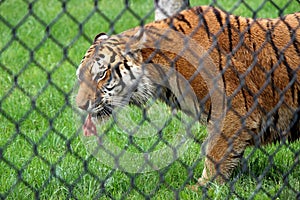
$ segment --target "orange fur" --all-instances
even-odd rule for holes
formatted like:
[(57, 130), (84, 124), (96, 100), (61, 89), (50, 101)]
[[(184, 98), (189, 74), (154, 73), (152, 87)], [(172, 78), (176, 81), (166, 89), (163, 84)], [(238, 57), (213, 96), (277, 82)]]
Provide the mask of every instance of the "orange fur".
[[(203, 6), (184, 11), (175, 17), (146, 25), (146, 27), (153, 27), (166, 30), (172, 23), (176, 30), (190, 36), (204, 48), (210, 51), (210, 54), (216, 65), (225, 71), (223, 79), (227, 96), (231, 106), (225, 117), (222, 133), (209, 137), (206, 149), (206, 157), (205, 169), (199, 182), (203, 184), (214, 176), (221, 182), (229, 177), (232, 170), (237, 164), (246, 146), (253, 144), (259, 145), (277, 141), (284, 138), (294, 140), (300, 136), (300, 130), (299, 116), (295, 116), (295, 112), (299, 113), (300, 93), (299, 89), (300, 73), (300, 13), (291, 14), (282, 18), (272, 19), (253, 19), (234, 16), (215, 8)], [(202, 78), (199, 76), (190, 83), (200, 99), (207, 95), (207, 89)], [(181, 59), (177, 62), (176, 69), (188, 79), (193, 73), (193, 69), (186, 60)], [(267, 113), (270, 113), (276, 122), (273, 127), (268, 127), (265, 123)], [(167, 65), (168, 61), (158, 56), (151, 61)], [(287, 129), (291, 121), (297, 119), (292, 133)], [(245, 78), (245, 83), (241, 88), (241, 75)], [(213, 45), (215, 35), (218, 44)], [(144, 55), (145, 59), (150, 53), (146, 51)], [(295, 81), (293, 85), (287, 86), (291, 81)], [(247, 116), (244, 122), (240, 119), (244, 116)]]

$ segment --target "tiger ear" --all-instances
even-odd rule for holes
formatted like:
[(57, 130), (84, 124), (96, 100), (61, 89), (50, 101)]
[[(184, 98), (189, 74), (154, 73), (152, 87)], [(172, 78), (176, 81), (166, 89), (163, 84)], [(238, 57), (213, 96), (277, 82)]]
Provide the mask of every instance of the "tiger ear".
[(108, 39), (109, 36), (105, 33), (102, 32), (102, 33), (97, 34), (94, 39), (94, 43), (98, 42), (99, 41)]

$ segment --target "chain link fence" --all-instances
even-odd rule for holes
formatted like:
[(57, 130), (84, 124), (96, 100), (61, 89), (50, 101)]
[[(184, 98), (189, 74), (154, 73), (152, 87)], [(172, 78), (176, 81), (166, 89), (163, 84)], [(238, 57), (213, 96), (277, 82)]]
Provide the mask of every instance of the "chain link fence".
[[(240, 165), (225, 184), (214, 183), (201, 187), (196, 192), (188, 186), (196, 184), (204, 167), (204, 159), (201, 155), (201, 146), (207, 135), (207, 128), (193, 121), (185, 121), (184, 114), (171, 111), (163, 105), (153, 106), (153, 111), (149, 111), (148, 115), (159, 121), (168, 119), (169, 115), (177, 116), (173, 121), (154, 122), (143, 118), (145, 110), (150, 108), (127, 107), (119, 114), (122, 119), (119, 129), (109, 124), (104, 131), (114, 145), (106, 148), (118, 147), (120, 152), (124, 150), (133, 153), (122, 162), (122, 154), (115, 155), (111, 151), (99, 152), (89, 146), (101, 141), (84, 137), (80, 112), (75, 107), (75, 96), (74, 87), (77, 83), (76, 70), (82, 57), (92, 43), (94, 36), (100, 32), (114, 34), (152, 21), (154, 13), (153, 1), (130, 1), (82, 1), (78, 0), (62, 1), (49, 1), (41, 0), (31, 1), (9, 0), (0, 2), (0, 125), (1, 129), (0, 152), (0, 199), (162, 199), (284, 199), (300, 199), (300, 166), (299, 162), (300, 144), (297, 140), (291, 143), (284, 140), (263, 147), (258, 145), (246, 149)], [(250, 17), (276, 17), (299, 11), (300, 1), (281, 1), (242, 1), (230, 2), (226, 1), (198, 2), (191, 1), (191, 5), (210, 4), (235, 14)], [(131, 171), (124, 167), (134, 165), (141, 154), (152, 151), (159, 153), (154, 155), (164, 161), (168, 161), (169, 157), (157, 150), (166, 146), (174, 150), (174, 145), (170, 141), (175, 140), (172, 135), (176, 131), (182, 133), (191, 122), (197, 125), (188, 129), (198, 133), (192, 136), (182, 155), (179, 150), (175, 156), (171, 150), (171, 161), (156, 169), (151, 161), (146, 164), (153, 170), (140, 170)], [(299, 66), (294, 66), (292, 83), (288, 85), (287, 90), (293, 85), (297, 89), (299, 106)], [(140, 130), (132, 129), (130, 116), (137, 113), (141, 116), (133, 123), (140, 125), (147, 122)], [(293, 30), (290, 36), (292, 45), (299, 50), (299, 43)], [(295, 131), (299, 133), (299, 107), (295, 112)], [(159, 129), (157, 124), (167, 131), (154, 135), (150, 130)], [(132, 136), (137, 132), (144, 135), (137, 139)], [(120, 128), (128, 131), (132, 134), (122, 134)], [(271, 79), (267, 78), (266, 85), (273, 84)], [(110, 153), (112, 161), (103, 155)], [(253, 94), (254, 100), (260, 94)], [(300, 30), (300, 18), (297, 23)], [(289, 130), (290, 126), (281, 132)]]

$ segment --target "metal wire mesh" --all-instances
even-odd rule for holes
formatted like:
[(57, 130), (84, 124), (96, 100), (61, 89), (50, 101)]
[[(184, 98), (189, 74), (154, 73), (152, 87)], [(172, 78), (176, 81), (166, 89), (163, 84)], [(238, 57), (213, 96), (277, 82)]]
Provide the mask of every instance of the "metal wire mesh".
[[(93, 41), (93, 36), (100, 32), (117, 33), (136, 26), (145, 24), (153, 19), (154, 10), (152, 1), (118, 1), (117, 3), (97, 1), (37, 1), (0, 1), (0, 72), (1, 76), (0, 95), (0, 118), (1, 124), (0, 159), (0, 199), (7, 199), (151, 199), (168, 199), (172, 198), (193, 199), (203, 198), (214, 199), (278, 199), (284, 198), (293, 199), (300, 199), (300, 188), (299, 141), (292, 143), (283, 140), (274, 145), (253, 147), (246, 150), (239, 168), (235, 170), (230, 180), (224, 185), (213, 184), (208, 187), (203, 187), (198, 191), (192, 191), (186, 186), (195, 184), (203, 169), (203, 159), (196, 156), (201, 153), (201, 145), (206, 135), (195, 136), (190, 151), (170, 165), (153, 172), (143, 173), (132, 173), (108, 167), (88, 152), (81, 139), (82, 129), (74, 120), (74, 115), (79, 115), (73, 104), (74, 96), (73, 87), (76, 81), (75, 72), (82, 56)], [(282, 16), (299, 8), (299, 1), (282, 2), (269, 0), (254, 6), (249, 1), (238, 1), (231, 5), (222, 1), (207, 2), (228, 11), (243, 15), (245, 11), (249, 17), (273, 17)], [(144, 152), (145, 148), (131, 137), (116, 135), (116, 140), (125, 151), (131, 148), (135, 152)], [(161, 135), (148, 150), (154, 150), (159, 142), (170, 146), (168, 141)], [(271, 16), (263, 9), (276, 10)], [(299, 107), (295, 119), (299, 124)], [(272, 79), (267, 78), (266, 85), (271, 84)], [(299, 41), (292, 41), (299, 49)], [(205, 127), (200, 127), (200, 132), (205, 132)], [(294, 80), (293, 84), (299, 84), (298, 79)], [(253, 94), (256, 99), (260, 94)], [(130, 141), (125, 144), (121, 140)], [(294, 73), (300, 69), (299, 65)]]

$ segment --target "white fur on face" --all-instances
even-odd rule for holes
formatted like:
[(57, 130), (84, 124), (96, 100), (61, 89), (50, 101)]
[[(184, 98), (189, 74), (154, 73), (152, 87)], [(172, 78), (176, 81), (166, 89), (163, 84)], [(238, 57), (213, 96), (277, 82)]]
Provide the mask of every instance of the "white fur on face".
[[(100, 60), (94, 62), (94, 63), (91, 69), (92, 78), (94, 81), (98, 81), (104, 78), (106, 73), (106, 68), (104, 66), (104, 60), (100, 59)], [(98, 75), (98, 79), (96, 80), (97, 75)]]
[(78, 80), (81, 81), (83, 80), (80, 80), (80, 71), (82, 67), (82, 65), (80, 64), (76, 71), (76, 75)]
[(92, 78), (94, 81), (98, 73), (100, 73), (101, 69), (100, 71), (100, 65), (96, 62), (94, 62), (94, 63), (91, 70), (92, 76)]

